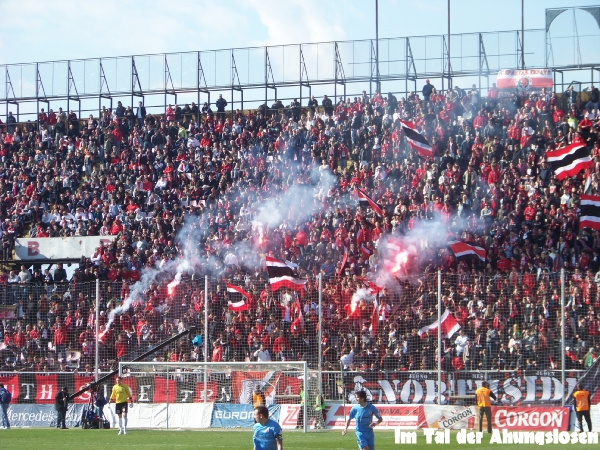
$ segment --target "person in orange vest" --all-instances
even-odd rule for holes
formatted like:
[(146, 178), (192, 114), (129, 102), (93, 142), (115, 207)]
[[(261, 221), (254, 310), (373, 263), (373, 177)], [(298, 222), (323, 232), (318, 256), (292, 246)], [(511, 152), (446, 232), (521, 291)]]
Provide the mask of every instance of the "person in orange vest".
[(488, 433), (492, 433), (491, 403), (490, 398), (491, 398), (495, 401), (497, 400), (496, 396), (489, 388), (489, 384), (487, 381), (483, 381), (481, 387), (476, 390), (476, 401), (479, 408), (478, 417), (479, 427), (479, 431), (482, 432), (482, 420), (484, 413), (487, 420), (487, 429)]
[(253, 407), (266, 406), (266, 403), (265, 394), (263, 393), (260, 385), (256, 385), (255, 390), (252, 395), (253, 405)]
[(576, 390), (572, 393), (575, 400), (575, 407), (577, 420), (579, 427), (580, 432), (583, 432), (583, 427), (582, 418), (585, 418), (588, 427), (588, 431), (592, 431), (592, 427), (590, 411), (591, 399), (589, 391), (584, 389), (581, 383), (576, 384)]

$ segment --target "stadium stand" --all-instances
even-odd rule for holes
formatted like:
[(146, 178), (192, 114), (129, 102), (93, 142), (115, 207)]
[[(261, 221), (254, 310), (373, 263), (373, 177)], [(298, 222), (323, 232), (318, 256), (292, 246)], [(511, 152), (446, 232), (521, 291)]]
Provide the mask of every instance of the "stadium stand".
[[(203, 305), (209, 304), (209, 361), (306, 360), (313, 369), (321, 346), (324, 370), (338, 370), (341, 358), (349, 369), (368, 373), (436, 369), (437, 335), (417, 331), (437, 319), (437, 272), (442, 271), (442, 301), (463, 329), (443, 342), (443, 369), (448, 372), (483, 369), (535, 371), (561, 368), (561, 269), (565, 270), (567, 369), (589, 368), (600, 352), (600, 231), (578, 228), (578, 209), (581, 194), (600, 195), (597, 171), (600, 167), (599, 122), (580, 98), (544, 92), (526, 97), (500, 97), (494, 88), (483, 99), (477, 87), (439, 92), (432, 86), (399, 99), (391, 94), (349, 98), (333, 106), (327, 97), (308, 107), (278, 104), (230, 114), (212, 110), (210, 105), (169, 105), (163, 115), (146, 115), (144, 110), (120, 105), (84, 120), (62, 110), (41, 112), (37, 123), (10, 123), (2, 134), (0, 181), (0, 227), (4, 265), (0, 275), (0, 301), (12, 315), (2, 325), (2, 371), (92, 371), (95, 340), (99, 338), (101, 369), (106, 369), (193, 324), (204, 331)], [(47, 270), (9, 267), (16, 237), (109, 236), (111, 243), (83, 257), (70, 278), (60, 263)], [(430, 223), (442, 224), (442, 238), (411, 251), (402, 271), (392, 278), (393, 284), (380, 291), (376, 285), (386, 235), (408, 236)], [(544, 153), (580, 142), (591, 148), (593, 167), (559, 181)], [(263, 255), (288, 262), (295, 278), (307, 279), (306, 289), (271, 291)], [(200, 349), (185, 341), (156, 356), (165, 362), (204, 360)], [(192, 235), (195, 246), (193, 270), (185, 270), (177, 287), (160, 269), (180, 263)], [(401, 121), (410, 122), (431, 143), (431, 156), (424, 158), (408, 142)], [(112, 310), (122, 305), (145, 273), (154, 273), (108, 332), (105, 327)], [(458, 257), (442, 242), (459, 241), (487, 250), (483, 260), (474, 255)], [(351, 299), (364, 288), (378, 290), (377, 332), (372, 333), (374, 303)], [(248, 293), (241, 311), (232, 310), (226, 284), (236, 285)], [(323, 275), (323, 340), (317, 345), (318, 273)], [(289, 191), (309, 186), (318, 188), (311, 192), (311, 203), (281, 201)], [(381, 216), (352, 197), (358, 188), (381, 207)], [(100, 336), (95, 336), (95, 280), (100, 280)], [(260, 210), (282, 215), (275, 227), (256, 222)], [(204, 298), (204, 276), (209, 275), (208, 298)]]

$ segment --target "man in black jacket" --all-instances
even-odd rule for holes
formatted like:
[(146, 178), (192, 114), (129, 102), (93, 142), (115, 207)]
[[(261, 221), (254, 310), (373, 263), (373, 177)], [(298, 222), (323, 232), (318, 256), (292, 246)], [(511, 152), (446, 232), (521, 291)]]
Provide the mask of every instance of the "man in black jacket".
[(59, 283), (67, 282), (67, 275), (66, 271), (61, 263), (58, 263), (56, 268), (54, 272), (54, 282)]
[(118, 104), (117, 108), (115, 110), (116, 115), (118, 118), (122, 118), (125, 116), (125, 112), (126, 110), (121, 101), (119, 101)]
[(55, 408), (57, 412), (57, 428), (67, 429), (66, 424), (66, 415), (68, 408), (68, 399), (69, 395), (68, 392), (68, 388), (65, 386), (55, 397)]
[(154, 134), (154, 132), (148, 124), (144, 128), (142, 137), (143, 145), (143, 149), (144, 151), (149, 150), (152, 146), (152, 138)]
[(291, 103), (291, 113), (293, 118), (296, 122), (300, 119), (301, 111), (301, 106), (297, 99), (293, 99), (295, 100)]
[(225, 120), (225, 109), (228, 103), (227, 102), (222, 96), (222, 94), (219, 94), (219, 98), (216, 102), (215, 104), (217, 108), (217, 115), (218, 119), (223, 120)]
[(14, 124), (17, 122), (15, 117), (12, 112), (9, 112), (8, 116), (6, 120), (7, 126), (7, 131), (10, 135), (11, 134), (14, 132), (14, 128), (13, 124)]
[(138, 125), (138, 129), (141, 130), (143, 129), (144, 121), (144, 120), (146, 116), (146, 110), (141, 101), (138, 103), (138, 107), (136, 111), (136, 116)]
[(332, 100), (327, 97), (327, 94), (323, 96), (322, 104), (324, 111), (326, 115), (331, 116), (333, 113), (333, 105)]
[(434, 88), (435, 87), (431, 84), (429, 79), (426, 79), (426, 84), (423, 86), (422, 91), (423, 96), (425, 101), (430, 101), (430, 97)]

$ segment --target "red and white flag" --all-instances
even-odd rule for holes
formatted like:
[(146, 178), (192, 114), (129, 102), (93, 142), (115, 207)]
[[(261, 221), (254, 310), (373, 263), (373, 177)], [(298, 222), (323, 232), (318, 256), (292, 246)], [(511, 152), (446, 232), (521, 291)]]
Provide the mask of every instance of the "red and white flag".
[(587, 228), (598, 230), (600, 230), (600, 197), (584, 194), (580, 195), (580, 203), (579, 210), (580, 208), (579, 227), (580, 229)]
[(274, 292), (283, 287), (298, 291), (304, 289), (307, 281), (294, 277), (293, 273), (293, 269), (284, 262), (268, 256), (266, 256), (266, 266), (269, 276), (269, 281), (271, 286), (271, 290)]
[(565, 178), (573, 176), (586, 169), (594, 167), (594, 162), (591, 160), (589, 151), (584, 144), (575, 143), (557, 150), (546, 152), (545, 156), (552, 167), (558, 180), (562, 181)]
[(341, 263), (340, 270), (339, 268), (338, 276), (342, 276), (344, 274), (344, 270), (347, 263), (348, 257), (348, 251), (347, 247), (345, 247), (343, 257)]
[(486, 262), (486, 250), (481, 247), (470, 245), (460, 241), (450, 241), (448, 245), (456, 257), (460, 257), (470, 255), (474, 255), (478, 257), (482, 261)]
[(298, 297), (293, 304), (291, 310), (292, 323), (292, 327), (296, 326), (300, 328), (302, 332), (304, 331), (305, 321), (303, 315), (302, 308)]
[(377, 294), (383, 290), (384, 289), (378, 286), (374, 283), (365, 278), (359, 277), (357, 275), (357, 279), (362, 282), (368, 287), (369, 287), (371, 294), (377, 295), (375, 294)]
[(375, 299), (374, 304), (374, 308), (372, 314), (370, 327), (369, 328), (371, 337), (373, 337), (377, 334), (379, 322), (379, 307), (377, 302)]
[[(447, 309), (441, 317), (441, 329), (442, 335), (447, 338), (451, 338), (461, 327), (455, 317)], [(420, 337), (428, 331), (437, 331), (439, 322), (437, 320), (431, 324), (420, 329), (418, 333)]]
[(552, 71), (549, 69), (533, 69), (523, 70), (503, 69), (498, 72), (496, 81), (498, 89), (506, 89), (523, 91), (532, 90), (540, 90), (543, 88), (552, 88), (553, 84), (553, 80)]
[(242, 299), (236, 302), (228, 301), (228, 309), (235, 311), (244, 311), (249, 309), (249, 305), (251, 298), (251, 294), (245, 291), (241, 288), (237, 286), (229, 284), (226, 284), (228, 294), (240, 294), (242, 297)]
[(373, 210), (375, 213), (381, 217), (384, 215), (383, 210), (362, 190), (358, 188), (355, 191), (356, 194), (360, 203), (365, 203), (369, 205)]
[(373, 254), (373, 250), (368, 248), (365, 244), (364, 242), (360, 245), (359, 249), (364, 257), (366, 259), (367, 259)]
[(400, 120), (399, 121), (402, 127), (402, 130), (406, 136), (409, 146), (417, 152), (421, 157), (426, 158), (433, 158), (433, 150), (425, 136), (417, 130), (415, 125), (412, 122)]

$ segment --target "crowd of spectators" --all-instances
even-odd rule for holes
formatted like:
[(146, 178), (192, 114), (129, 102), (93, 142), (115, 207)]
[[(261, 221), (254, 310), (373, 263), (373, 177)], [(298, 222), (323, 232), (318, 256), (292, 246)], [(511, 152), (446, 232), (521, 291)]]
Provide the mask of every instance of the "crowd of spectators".
[[(432, 370), (437, 364), (437, 336), (416, 332), (436, 319), (437, 270), (444, 272), (443, 301), (463, 328), (442, 346), (444, 370), (485, 369), (534, 371), (558, 368), (560, 361), (560, 325), (565, 319), (568, 369), (589, 368), (600, 350), (600, 233), (593, 230), (578, 231), (578, 198), (583, 192), (599, 194), (598, 88), (592, 87), (583, 95), (570, 89), (562, 95), (548, 92), (503, 97), (494, 85), (483, 98), (478, 88), (438, 91), (428, 80), (421, 93), (411, 92), (404, 98), (376, 93), (333, 102), (329, 97), (311, 98), (306, 107), (295, 100), (286, 108), (281, 101), (255, 110), (226, 113), (227, 102), (221, 96), (215, 105), (169, 105), (162, 115), (148, 115), (141, 101), (137, 108), (118, 106), (82, 121), (71, 111), (40, 111), (38, 123), (18, 124), (9, 119), (2, 137), (0, 180), (0, 229), (4, 261), (12, 258), (15, 237), (108, 236), (113, 242), (84, 257), (71, 278), (60, 264), (48, 269), (0, 271), (1, 300), (16, 316), (4, 322), (2, 351), (4, 370), (41, 369), (50, 354), (65, 365), (67, 350), (77, 350), (79, 367), (93, 362), (95, 341), (94, 280), (101, 280), (100, 350), (102, 363), (107, 366), (194, 324), (203, 330), (203, 275), (210, 275), (208, 352), (210, 360), (308, 360), (313, 367), (317, 361), (317, 274), (324, 275), (323, 358), (325, 368), (338, 370), (340, 358), (348, 368), (366, 371)], [(470, 257), (457, 259), (445, 246), (424, 245), (392, 285), (379, 292), (380, 324), (376, 336), (369, 334), (373, 305), (364, 299), (352, 310), (351, 296), (382, 269), (378, 245), (387, 234), (406, 235), (428, 221), (438, 221), (445, 227), (447, 240), (459, 240), (486, 248), (486, 262)], [(266, 272), (240, 257), (227, 258), (240, 247), (288, 261), (300, 278), (308, 278), (307, 290), (270, 292)], [(160, 274), (106, 332), (110, 311), (123, 303), (144, 270), (171, 267), (184, 255), (195, 260), (195, 273), (185, 273), (181, 284), (171, 294)], [(585, 141), (595, 164), (593, 169), (558, 182), (544, 156), (547, 150)], [(282, 224), (267, 229), (252, 222), (267, 199), (281, 199), (294, 185), (315, 189), (311, 204), (296, 203), (282, 212)], [(431, 143), (433, 157), (423, 158), (407, 144), (398, 119), (414, 122)], [(242, 286), (253, 295), (249, 310), (237, 313), (228, 310), (225, 281)], [(201, 350), (184, 341), (155, 357), (173, 361), (202, 359)], [(356, 187), (364, 190), (383, 208), (383, 217), (348, 200)], [(566, 311), (560, 311), (560, 269), (565, 269)], [(324, 173), (336, 178), (333, 187), (322, 190)], [(304, 312), (302, 324), (295, 308), (297, 296)]]

